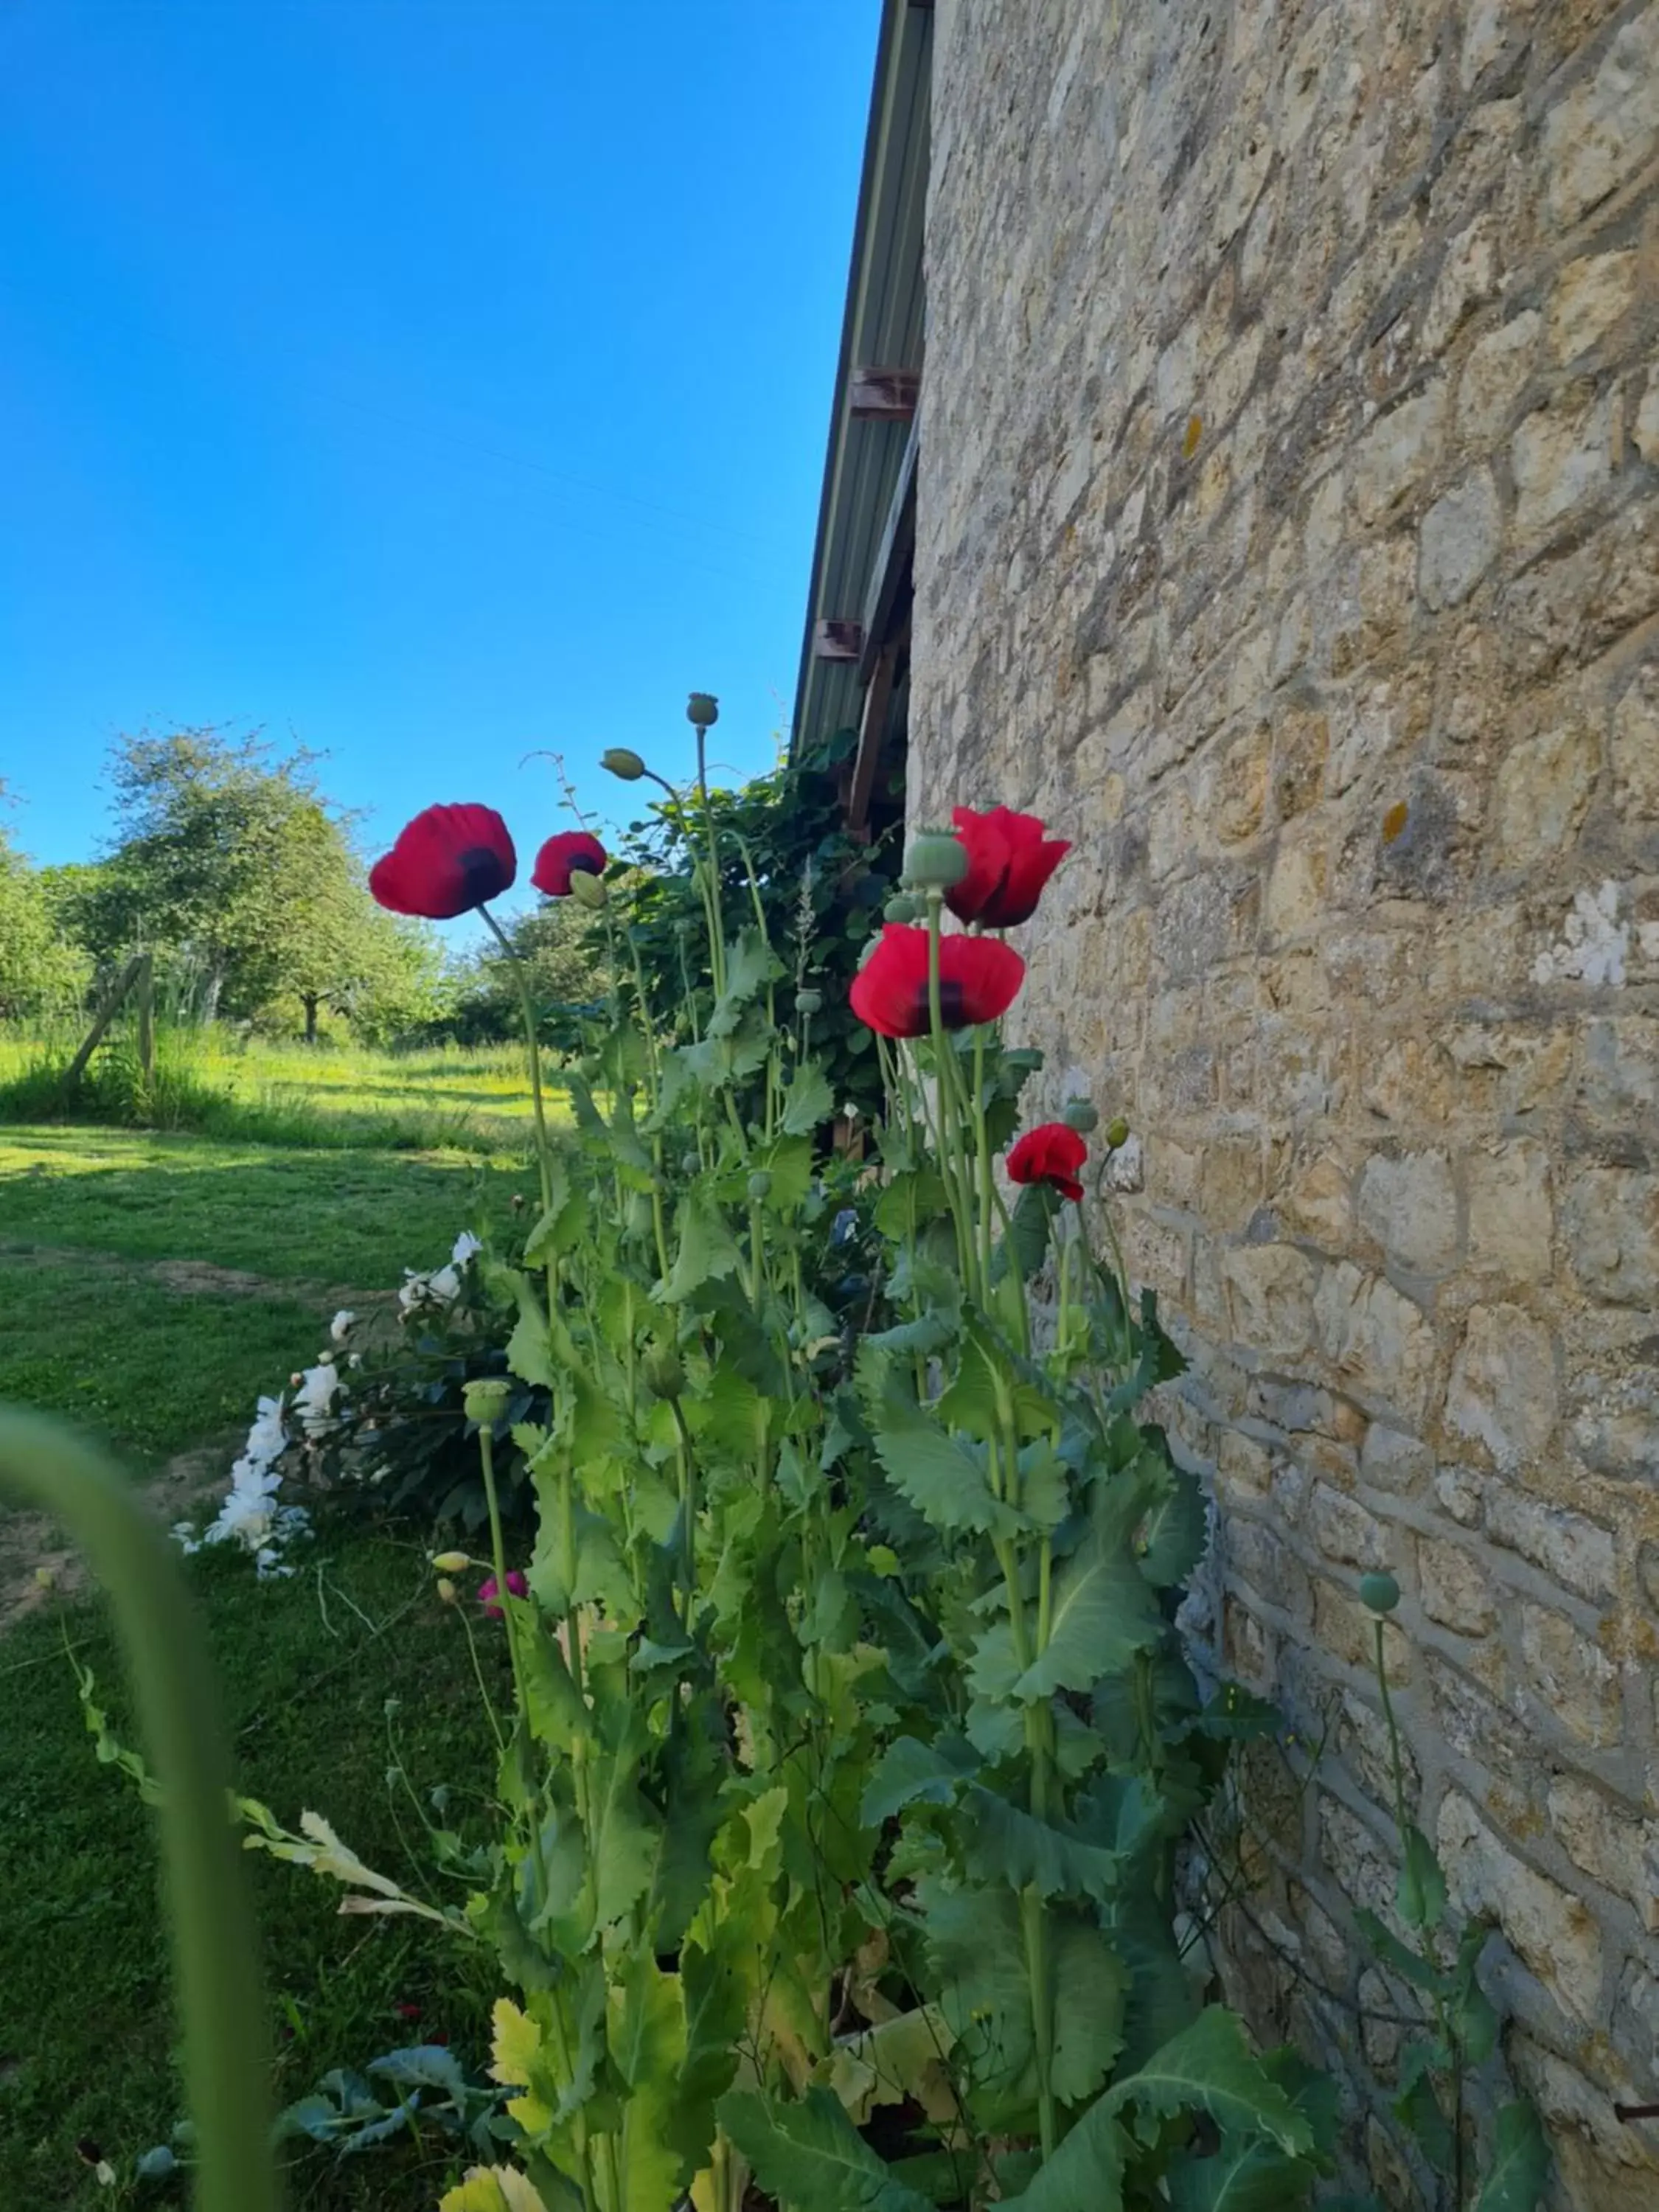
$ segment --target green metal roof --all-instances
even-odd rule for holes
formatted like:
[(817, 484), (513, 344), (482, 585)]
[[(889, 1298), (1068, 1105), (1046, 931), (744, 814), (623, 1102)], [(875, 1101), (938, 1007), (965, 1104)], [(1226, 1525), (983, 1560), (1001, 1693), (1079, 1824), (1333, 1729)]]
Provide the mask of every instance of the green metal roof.
[(848, 381), (855, 367), (921, 369), (924, 339), (923, 246), (928, 161), (928, 116), (933, 32), (933, 9), (912, 0), (887, 0), (882, 20), (793, 726), (793, 744), (799, 749), (859, 721), (863, 690), (856, 663), (818, 660), (812, 647), (819, 620), (862, 621), (913, 426), (902, 421), (853, 420), (848, 411)]

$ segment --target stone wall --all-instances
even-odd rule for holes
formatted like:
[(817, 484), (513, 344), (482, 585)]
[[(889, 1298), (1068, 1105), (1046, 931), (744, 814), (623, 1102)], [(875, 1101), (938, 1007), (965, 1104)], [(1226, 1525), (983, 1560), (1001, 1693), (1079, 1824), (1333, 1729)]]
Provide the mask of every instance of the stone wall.
[(1406, 1590), (1392, 1654), (1422, 1824), (1438, 1838), (1458, 1904), (1499, 1916), (1494, 1978), (1515, 2021), (1505, 2051), (1553, 2126), (1565, 2205), (1659, 2207), (1659, 2126), (1620, 2124), (1611, 2100), (1659, 2098), (1659, 3), (1510, 0), (939, 0), (912, 751), (913, 820), (1000, 799), (1037, 811), (1078, 846), (1045, 906), (1019, 1024), (1049, 1054), (1048, 1103), (1083, 1085), (1142, 1133), (1141, 1187), (1123, 1199), (1133, 1265), (1177, 1317), (1194, 1361), (1173, 1424), (1220, 1504), (1211, 1613), (1228, 1665), (1331, 1739), (1304, 1791), (1257, 1790), (1271, 1878), (1232, 1933), (1234, 1966), (1262, 2023), (1293, 2031), (1346, 2072), (1358, 2142), (1391, 2205), (1418, 2201), (1387, 2106), (1396, 1997), (1345, 1936), (1347, 1899), (1388, 1900), (1393, 1854), (1358, 1573), (1387, 1564)]

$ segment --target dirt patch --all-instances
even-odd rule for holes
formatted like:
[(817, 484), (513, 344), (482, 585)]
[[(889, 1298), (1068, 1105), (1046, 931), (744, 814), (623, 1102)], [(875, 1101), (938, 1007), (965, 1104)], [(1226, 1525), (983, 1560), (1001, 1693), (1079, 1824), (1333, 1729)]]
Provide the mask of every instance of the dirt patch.
[[(65, 1541), (61, 1527), (47, 1516), (20, 1512), (0, 1520), (0, 1634), (54, 1597), (76, 1594), (86, 1587), (89, 1577), (82, 1555)], [(234, 1437), (193, 1448), (173, 1457), (141, 1491), (142, 1502), (164, 1529), (190, 1514), (207, 1495), (225, 1483), (238, 1446)]]

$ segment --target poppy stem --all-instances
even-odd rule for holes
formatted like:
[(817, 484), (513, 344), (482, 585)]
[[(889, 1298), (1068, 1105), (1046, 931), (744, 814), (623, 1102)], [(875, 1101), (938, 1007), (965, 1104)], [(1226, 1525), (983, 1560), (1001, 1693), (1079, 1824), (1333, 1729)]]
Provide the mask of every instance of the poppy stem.
[(544, 1214), (551, 1207), (550, 1155), (546, 1126), (538, 1047), (537, 1012), (522, 959), (487, 906), (481, 905), (477, 911), (497, 939), (507, 959), (520, 1001), (526, 1035), (537, 1139), (538, 1172)]

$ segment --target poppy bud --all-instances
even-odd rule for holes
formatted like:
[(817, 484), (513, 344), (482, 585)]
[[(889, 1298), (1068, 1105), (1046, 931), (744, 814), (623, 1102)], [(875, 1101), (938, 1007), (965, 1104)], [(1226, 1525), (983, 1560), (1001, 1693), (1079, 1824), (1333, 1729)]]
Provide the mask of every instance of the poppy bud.
[(683, 1365), (674, 1347), (669, 1344), (657, 1343), (647, 1348), (641, 1364), (641, 1371), (647, 1388), (656, 1398), (671, 1401), (678, 1399), (684, 1389), (684, 1378)]
[(958, 839), (948, 830), (922, 830), (913, 842), (907, 856), (904, 876), (905, 883), (916, 890), (944, 891), (960, 882), (969, 871), (969, 855)]
[(607, 902), (608, 892), (601, 877), (586, 869), (579, 868), (572, 870), (569, 884), (570, 893), (584, 908), (596, 911), (603, 908)]
[(821, 1010), (823, 1004), (823, 994), (817, 989), (809, 988), (797, 992), (795, 1003), (797, 1012), (808, 1017), (817, 1014)]
[(718, 720), (718, 701), (714, 696), (694, 691), (690, 696), (687, 709), (687, 718), (695, 726), (706, 730)]
[(639, 780), (646, 774), (646, 766), (641, 756), (630, 748), (617, 747), (606, 750), (601, 756), (601, 766), (620, 780), (630, 781)]
[(652, 1227), (653, 1212), (650, 1199), (645, 1192), (635, 1191), (629, 1194), (626, 1218), (626, 1225), (629, 1234), (642, 1236)]
[(1399, 1604), (1401, 1594), (1397, 1581), (1393, 1575), (1385, 1571), (1367, 1572), (1359, 1579), (1358, 1592), (1362, 1603), (1374, 1613), (1382, 1616), (1393, 1612)]
[(447, 1606), (454, 1605), (458, 1599), (457, 1586), (447, 1576), (439, 1577), (435, 1586), (436, 1592), (441, 1602)]
[(505, 1413), (511, 1394), (511, 1387), (504, 1377), (482, 1377), (469, 1381), (464, 1387), (464, 1405), (467, 1418), (482, 1427), (491, 1424)]
[(1109, 1126), (1106, 1132), (1106, 1141), (1109, 1150), (1117, 1150), (1126, 1144), (1130, 1134), (1130, 1129), (1127, 1121), (1121, 1116), (1115, 1119)]
[(1097, 1127), (1099, 1118), (1097, 1110), (1092, 1103), (1085, 1097), (1073, 1097), (1066, 1102), (1061, 1116), (1067, 1126), (1081, 1133), (1091, 1133)]
[(443, 1574), (452, 1574), (465, 1571), (471, 1563), (465, 1552), (451, 1550), (434, 1556), (432, 1565)]
[(918, 922), (925, 913), (925, 901), (913, 892), (905, 891), (896, 894), (884, 906), (884, 919), (889, 922), (900, 925), (909, 925)]
[(750, 1173), (748, 1179), (747, 1190), (750, 1200), (754, 1202), (762, 1202), (769, 1195), (772, 1186), (772, 1176), (769, 1170), (760, 1169)]
[(700, 1156), (695, 1152), (688, 1152), (682, 1156), (680, 1164), (681, 1172), (688, 1177), (695, 1176), (700, 1173), (702, 1166)]

